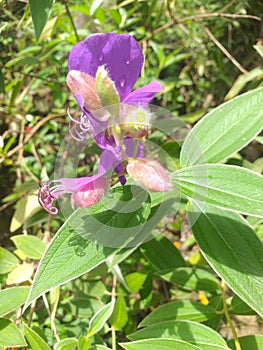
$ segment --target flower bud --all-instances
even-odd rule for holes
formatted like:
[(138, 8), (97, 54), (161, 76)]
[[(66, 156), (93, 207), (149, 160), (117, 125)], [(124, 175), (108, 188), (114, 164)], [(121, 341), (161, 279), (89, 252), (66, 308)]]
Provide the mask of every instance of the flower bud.
[(117, 91), (116, 87), (114, 83), (109, 76), (105, 66), (100, 66), (97, 71), (96, 74), (96, 87), (98, 92), (99, 98), (103, 107), (105, 107), (113, 105), (119, 105), (120, 101), (120, 98)]
[(170, 178), (167, 174), (165, 169), (157, 161), (150, 159), (139, 159), (130, 159), (126, 169), (129, 175), (140, 185), (148, 190), (153, 191), (163, 192), (171, 190), (173, 188), (172, 183)]
[(89, 184), (82, 190), (77, 191), (72, 194), (71, 201), (73, 207), (73, 203), (79, 207), (86, 208), (95, 204), (100, 201), (103, 196), (107, 191), (109, 187), (109, 181), (107, 178), (101, 177)]
[(70, 70), (67, 76), (67, 84), (72, 92), (75, 94), (80, 92), (84, 99), (84, 104), (85, 108), (89, 111), (93, 111), (102, 108), (96, 87), (96, 83), (95, 78), (83, 72), (75, 70)]

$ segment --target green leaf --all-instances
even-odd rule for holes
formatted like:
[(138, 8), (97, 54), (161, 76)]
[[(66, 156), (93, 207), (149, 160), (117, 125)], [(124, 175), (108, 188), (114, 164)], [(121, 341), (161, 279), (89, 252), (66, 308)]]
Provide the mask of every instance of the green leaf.
[[(240, 337), (238, 338), (242, 349), (247, 350), (263, 350), (263, 335), (248, 335), (246, 336)], [(236, 350), (236, 349), (233, 338), (227, 342), (230, 348), (234, 350)]]
[(41, 207), (38, 201), (37, 191), (28, 195), (20, 200), (17, 207), (12, 219), (10, 227), (10, 231), (13, 232), (17, 230), (19, 228), (33, 215), (40, 210), (41, 210)]
[(54, 350), (77, 350), (78, 348), (78, 339), (74, 338), (67, 338), (63, 339), (54, 345)]
[(43, 350), (51, 350), (51, 349), (48, 345), (37, 333), (27, 326), (28, 325), (23, 324), (23, 331), (25, 336), (28, 343), (32, 349)]
[(0, 306), (1, 304), (0, 316), (3, 316), (15, 310), (19, 307), (24, 304), (28, 295), (30, 288), (29, 286), (21, 286), (17, 287), (7, 288), (0, 291)]
[(21, 250), (24, 255), (29, 258), (34, 259), (41, 259), (42, 256), (46, 248), (45, 244), (41, 240), (40, 238), (30, 235), (24, 236), (26, 235), (17, 235), (12, 237), (11, 238), (11, 239), (19, 250)]
[(195, 165), (191, 167), (179, 170), (172, 174), (173, 185), (181, 189), (182, 193), (188, 197), (197, 201), (205, 203), (226, 209), (240, 212), (249, 215), (263, 217), (263, 211), (262, 203), (263, 193), (263, 176), (243, 168), (235, 166), (219, 164), (203, 164), (199, 165)]
[(164, 270), (173, 269), (178, 267), (187, 266), (183, 258), (177, 248), (165, 237), (161, 235), (158, 235), (148, 242), (141, 246), (141, 250), (144, 255), (156, 268), (160, 270)]
[(3, 93), (4, 95), (5, 91), (5, 87), (4, 76), (1, 69), (0, 70), (0, 93)]
[(107, 304), (97, 311), (91, 319), (89, 323), (88, 334), (88, 336), (91, 336), (98, 332), (102, 329), (104, 325), (110, 317), (113, 311), (115, 302), (113, 299), (111, 302)]
[(204, 270), (193, 267), (180, 267), (172, 271), (166, 272), (158, 271), (158, 275), (162, 278), (183, 288), (191, 291), (194, 290), (214, 291), (218, 289), (218, 280), (210, 273)]
[(257, 313), (249, 307), (245, 302), (236, 295), (235, 294), (231, 300), (231, 304), (230, 309), (231, 314), (242, 315), (254, 315)]
[(129, 350), (149, 350), (149, 348), (151, 348), (155, 350), (169, 350), (173, 349), (188, 350), (200, 350), (201, 348), (191, 344), (185, 342), (180, 340), (169, 339), (165, 339), (159, 338), (161, 339), (148, 339), (136, 341), (128, 343), (120, 343), (120, 344), (124, 349)]
[[(105, 210), (105, 204), (103, 200), (90, 208), (80, 208), (75, 211), (57, 233), (48, 248), (40, 263), (32, 285), (29, 297), (26, 303), (26, 307), (35, 299), (48, 290), (71, 280), (91, 270), (103, 262), (127, 243), (135, 239), (140, 239), (139, 234), (145, 229), (144, 224), (150, 213), (150, 198), (147, 194), (145, 201), (141, 206), (141, 191), (137, 193), (135, 188), (128, 186), (123, 187), (119, 187), (114, 190), (117, 198), (111, 198), (106, 204), (114, 209)], [(135, 198), (136, 193), (139, 198)], [(130, 200), (132, 195), (134, 200)]]
[(53, 2), (52, 0), (29, 0), (29, 2), (30, 10), (34, 26), (36, 38), (37, 42), (44, 28), (51, 10)]
[(156, 324), (161, 322), (177, 320), (186, 320), (191, 321), (202, 322), (212, 318), (216, 316), (215, 309), (209, 306), (194, 301), (184, 300), (182, 301), (178, 301), (170, 302), (160, 306), (143, 319), (139, 326), (141, 327)]
[(127, 275), (125, 278), (127, 285), (131, 292), (132, 293), (138, 292), (141, 288), (147, 277), (147, 275), (139, 272), (134, 272), (132, 273)]
[(263, 316), (263, 262), (262, 258), (263, 254), (263, 248), (261, 242), (253, 230), (243, 218), (235, 213), (223, 211), (213, 207), (207, 207), (205, 212), (201, 212), (194, 206), (193, 211), (189, 212), (188, 217), (197, 242), (205, 258), (216, 272), (241, 299), (260, 315)]
[(11, 347), (20, 347), (25, 346), (27, 345), (20, 331), (16, 325), (12, 322), (9, 320), (4, 318), (0, 318), (0, 346)]
[(18, 259), (15, 255), (11, 253), (7, 250), (1, 247), (0, 248), (0, 274), (5, 274), (11, 271), (19, 264), (19, 260)]
[(119, 295), (117, 298), (114, 308), (111, 319), (111, 326), (114, 327), (115, 330), (120, 330), (124, 327), (127, 322), (128, 318), (127, 312), (127, 308), (124, 297), (122, 294), (119, 294)]
[(229, 157), (245, 146), (260, 132), (263, 126), (263, 88), (259, 88), (239, 96), (230, 101), (219, 106), (206, 115), (193, 129), (187, 137), (183, 145), (181, 153), (181, 165), (184, 167), (195, 164), (206, 163), (214, 163), (222, 161)]
[(89, 338), (85, 336), (81, 336), (78, 341), (78, 350), (89, 350), (90, 348), (91, 341), (90, 338)]
[(263, 78), (263, 70), (261, 67), (257, 67), (249, 72), (248, 73), (239, 75), (238, 77), (225, 97), (225, 100), (229, 100), (236, 96), (243, 88), (245, 85), (251, 81), (257, 80)]
[(216, 332), (210, 328), (202, 324), (194, 322), (188, 321), (171, 321), (167, 322), (164, 322), (154, 325), (145, 328), (128, 335), (128, 338), (132, 340), (136, 340), (154, 338), (174, 339), (181, 340), (188, 342), (199, 347), (203, 350), (224, 350), (228, 349), (225, 340)]

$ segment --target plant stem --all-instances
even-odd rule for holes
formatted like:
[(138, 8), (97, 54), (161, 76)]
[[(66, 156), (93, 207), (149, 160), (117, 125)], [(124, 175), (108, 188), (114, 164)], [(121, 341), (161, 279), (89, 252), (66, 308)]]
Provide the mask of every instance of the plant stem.
[[(111, 295), (111, 299), (112, 301), (115, 300), (116, 295), (117, 279), (117, 278), (114, 274), (113, 276), (112, 286)], [(116, 350), (117, 349), (116, 340), (116, 331), (114, 327), (112, 325), (111, 329), (112, 341), (112, 350)]]
[(236, 330), (232, 321), (229, 314), (228, 310), (228, 306), (227, 306), (225, 288), (226, 288), (225, 283), (222, 279), (222, 281), (221, 285), (223, 304), (223, 308), (225, 316), (232, 332), (236, 349), (237, 350), (242, 350), (240, 344)]
[(77, 42), (79, 42), (80, 41), (77, 31), (74, 21), (71, 14), (68, 6), (66, 0), (62, 0), (62, 2), (64, 5), (68, 16), (71, 22), (73, 29), (74, 32), (76, 37)]

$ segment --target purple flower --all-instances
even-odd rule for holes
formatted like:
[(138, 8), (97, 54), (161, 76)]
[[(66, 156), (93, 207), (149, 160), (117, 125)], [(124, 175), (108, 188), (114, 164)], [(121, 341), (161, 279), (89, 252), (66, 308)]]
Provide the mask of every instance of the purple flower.
[[(110, 185), (109, 169), (115, 170), (120, 182), (123, 186), (126, 181), (125, 173), (127, 169), (130, 175), (142, 185), (151, 190), (162, 191), (170, 189), (170, 180), (161, 166), (154, 172), (154, 163), (144, 160), (143, 142), (134, 140), (147, 134), (147, 124), (145, 120), (151, 115), (144, 110), (156, 93), (162, 90), (162, 86), (156, 81), (134, 91), (132, 89), (139, 76), (144, 60), (141, 48), (134, 38), (127, 34), (118, 34), (110, 33), (91, 35), (85, 40), (75, 45), (69, 55), (69, 72), (67, 78), (67, 84), (73, 93), (82, 112), (79, 120), (74, 119), (68, 114), (73, 122), (73, 129), (69, 130), (74, 139), (83, 141), (88, 133), (92, 135), (96, 143), (102, 150), (97, 174), (87, 177), (75, 178), (63, 178), (42, 183), (39, 192), (39, 203), (51, 214), (55, 214), (59, 211), (53, 204), (61, 195), (70, 194), (72, 207), (75, 203), (78, 207), (88, 207), (98, 202), (108, 189)], [(152, 180), (152, 186), (146, 186), (145, 180), (141, 179), (140, 172), (146, 172)], [(134, 159), (129, 163), (130, 158)], [(111, 110), (110, 105), (114, 105)]]
[(132, 92), (133, 87), (138, 79), (144, 60), (141, 48), (135, 39), (131, 36), (127, 34), (122, 34), (108, 33), (106, 34), (94, 34), (74, 46), (69, 55), (69, 71), (74, 70), (85, 73), (90, 76), (95, 77), (99, 67), (105, 65), (110, 77), (114, 82), (120, 97), (120, 101), (126, 103), (133, 102), (140, 103), (149, 103), (156, 93), (162, 90), (161, 84), (155, 81), (143, 87)]
[[(94, 34), (74, 46), (69, 55), (69, 71), (67, 79), (67, 83), (74, 94), (81, 109), (86, 120), (91, 120), (92, 127), (93, 125), (91, 118), (93, 112), (99, 108), (98, 101), (98, 94), (95, 88), (95, 78), (99, 68), (104, 66), (117, 91), (121, 103), (136, 105), (147, 105), (153, 98), (156, 93), (162, 90), (161, 84), (154, 80), (149, 84), (132, 92), (133, 87), (139, 76), (144, 60), (141, 48), (135, 39), (131, 36), (127, 34), (122, 34), (109, 33), (105, 34)], [(82, 122), (74, 124), (74, 129), (78, 139), (82, 139), (86, 136), (83, 128)], [(107, 115), (98, 116), (98, 113), (95, 113), (97, 120), (103, 121), (107, 121)], [(98, 127), (95, 133), (97, 135), (104, 130), (102, 126), (99, 133)], [(107, 144), (107, 135), (104, 133), (105, 139)]]

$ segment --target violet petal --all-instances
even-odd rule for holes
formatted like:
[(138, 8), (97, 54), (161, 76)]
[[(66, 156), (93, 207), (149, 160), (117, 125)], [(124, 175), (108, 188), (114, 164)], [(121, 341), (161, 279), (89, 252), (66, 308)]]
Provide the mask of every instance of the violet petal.
[(78, 70), (86, 73), (94, 77), (99, 66), (105, 65), (111, 78), (114, 82), (119, 93), (121, 101), (129, 94), (138, 78), (142, 67), (144, 58), (140, 47), (136, 40), (131, 36), (127, 34), (122, 34), (109, 33), (105, 34), (95, 34), (80, 42), (74, 46), (69, 55), (69, 70)]
[(162, 85), (157, 81), (155, 80), (141, 88), (139, 88), (133, 91), (127, 96), (125, 98), (122, 102), (125, 103), (139, 103), (142, 105), (146, 104), (147, 105), (153, 99), (155, 94), (158, 92), (162, 91)]

